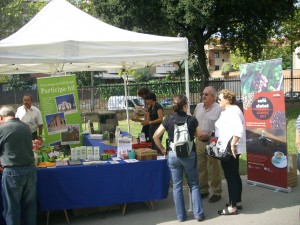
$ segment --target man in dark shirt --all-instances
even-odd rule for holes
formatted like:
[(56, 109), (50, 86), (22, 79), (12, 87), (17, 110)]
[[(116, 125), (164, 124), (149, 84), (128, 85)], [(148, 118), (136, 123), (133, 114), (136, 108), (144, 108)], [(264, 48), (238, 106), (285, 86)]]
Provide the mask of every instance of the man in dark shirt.
[(15, 112), (13, 108), (9, 106), (3, 106), (0, 110), (0, 158), (2, 167), (4, 168), (2, 178), (2, 187), (3, 205), (4, 209), (3, 214), (7, 225), (15, 225), (17, 224), (36, 225), (36, 187), (37, 173), (34, 164), (34, 155), (32, 149), (32, 135), (29, 126), (15, 117)]

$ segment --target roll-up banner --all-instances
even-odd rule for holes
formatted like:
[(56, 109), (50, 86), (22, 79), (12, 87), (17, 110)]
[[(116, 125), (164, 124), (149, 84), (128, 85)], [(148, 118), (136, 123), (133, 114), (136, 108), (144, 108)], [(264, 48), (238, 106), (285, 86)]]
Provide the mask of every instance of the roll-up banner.
[(241, 91), (242, 91), (243, 107), (246, 125), (247, 149), (247, 165), (248, 183), (252, 183), (258, 185), (285, 191), (288, 187), (287, 180), (287, 154), (286, 131), (286, 126), (285, 103), (283, 86), (282, 59), (273, 59), (275, 60), (262, 61), (254, 63), (240, 65)]
[(40, 101), (40, 107), (43, 119), (44, 129), (44, 146), (64, 145), (69, 144), (73, 147), (81, 145), (82, 141), (80, 136), (81, 130), (81, 118), (76, 79), (76, 75), (58, 76), (37, 79), (38, 90)]

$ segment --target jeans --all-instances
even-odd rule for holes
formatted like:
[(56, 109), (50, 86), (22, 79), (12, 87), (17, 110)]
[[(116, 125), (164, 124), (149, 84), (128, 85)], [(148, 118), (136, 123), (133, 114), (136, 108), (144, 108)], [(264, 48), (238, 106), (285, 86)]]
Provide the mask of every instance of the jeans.
[(3, 172), (2, 179), (2, 187), (3, 209), (4, 207), (3, 215), (6, 221), (6, 225), (36, 225), (36, 190), (37, 172), (35, 166), (27, 166), (25, 167), (17, 167), (5, 168)]
[(204, 214), (202, 201), (199, 188), (198, 174), (197, 165), (197, 159), (196, 152), (192, 151), (189, 157), (181, 157), (183, 158), (176, 157), (174, 151), (168, 151), (168, 165), (170, 169), (173, 183), (173, 195), (175, 206), (177, 218), (180, 222), (186, 220), (187, 216), (184, 199), (183, 192), (183, 172), (185, 173), (190, 191), (192, 202), (192, 206), (193, 210), (194, 218), (199, 219), (204, 217)]

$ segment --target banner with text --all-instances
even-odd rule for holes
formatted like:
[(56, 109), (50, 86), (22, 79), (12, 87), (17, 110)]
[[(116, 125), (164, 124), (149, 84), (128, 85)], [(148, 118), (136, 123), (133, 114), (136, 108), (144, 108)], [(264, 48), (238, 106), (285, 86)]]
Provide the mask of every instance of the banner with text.
[(77, 89), (76, 78), (75, 74), (74, 75), (57, 77), (59, 76), (44, 78), (37, 78), (38, 91), (40, 99), (40, 107), (42, 114), (44, 126), (44, 130), (45, 138), (44, 142), (45, 146), (64, 145), (69, 144), (72, 146), (76, 146), (81, 144), (82, 142), (80, 134), (81, 132), (81, 119), (80, 108)]
[(248, 180), (282, 188), (287, 188), (287, 158), (286, 127), (285, 104), (283, 86), (282, 60), (280, 59), (261, 61), (261, 62), (240, 65), (241, 91), (242, 91), (243, 107), (246, 125), (247, 149), (247, 166)]

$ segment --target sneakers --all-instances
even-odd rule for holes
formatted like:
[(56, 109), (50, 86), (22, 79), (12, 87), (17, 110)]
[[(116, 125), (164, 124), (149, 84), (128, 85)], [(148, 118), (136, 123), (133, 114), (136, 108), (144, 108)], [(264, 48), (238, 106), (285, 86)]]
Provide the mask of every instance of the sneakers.
[(208, 197), (209, 193), (201, 193), (201, 197), (202, 199)]
[(222, 198), (221, 197), (220, 195), (212, 195), (209, 200), (209, 203), (213, 203), (218, 201)]

